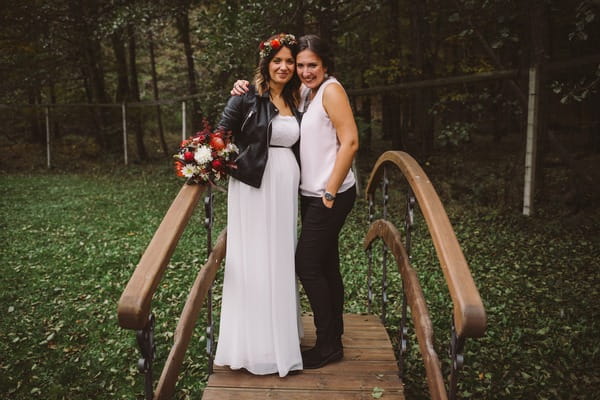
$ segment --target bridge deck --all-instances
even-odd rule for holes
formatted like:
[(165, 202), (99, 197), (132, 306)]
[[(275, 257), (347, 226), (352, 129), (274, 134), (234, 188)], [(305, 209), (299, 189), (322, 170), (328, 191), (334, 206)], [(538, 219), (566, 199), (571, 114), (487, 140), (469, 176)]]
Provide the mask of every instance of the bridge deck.
[[(343, 400), (373, 399), (374, 390), (383, 389), (383, 399), (404, 400), (403, 385), (398, 376), (398, 369), (390, 340), (378, 317), (371, 315), (362, 315), (344, 314), (345, 332), (343, 337), (344, 349), (344, 359), (319, 369), (305, 370), (298, 374), (280, 378), (276, 375), (258, 376), (242, 371), (233, 371), (228, 368), (215, 367), (214, 373), (210, 376), (202, 400), (235, 400), (275, 399), (298, 400)], [(311, 316), (303, 316), (303, 322), (305, 335), (302, 341), (303, 348), (313, 345), (316, 338)]]

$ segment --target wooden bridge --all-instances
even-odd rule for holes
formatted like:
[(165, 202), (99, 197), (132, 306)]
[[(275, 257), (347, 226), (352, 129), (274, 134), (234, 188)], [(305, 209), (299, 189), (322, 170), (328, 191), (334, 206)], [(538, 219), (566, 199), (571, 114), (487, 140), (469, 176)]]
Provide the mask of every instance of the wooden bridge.
[[(208, 343), (210, 377), (202, 398), (206, 400), (217, 399), (370, 399), (380, 397), (386, 399), (404, 399), (402, 377), (402, 356), (407, 349), (408, 325), (407, 317), (409, 308), (426, 374), (425, 378), (432, 400), (456, 399), (458, 376), (462, 366), (462, 352), (466, 338), (481, 337), (485, 333), (486, 317), (482, 302), (447, 215), (431, 183), (425, 173), (412, 157), (402, 152), (385, 152), (373, 167), (366, 190), (369, 201), (370, 224), (363, 245), (369, 256), (367, 284), (369, 289), (369, 312), (373, 298), (372, 279), (374, 241), (383, 240), (381, 303), (381, 315), (345, 315), (344, 359), (316, 370), (307, 370), (282, 378), (275, 376), (255, 376), (242, 371), (232, 371), (227, 368), (211, 368), (214, 345), (212, 312), (209, 312)], [(118, 316), (120, 327), (137, 331), (137, 338), (142, 356), (137, 365), (144, 375), (146, 399), (173, 399), (178, 376), (199, 314), (204, 303), (212, 311), (212, 287), (217, 271), (225, 257), (226, 231), (221, 232), (213, 247), (211, 234), (212, 222), (212, 194), (205, 196), (206, 223), (208, 235), (207, 246), (211, 250), (191, 289), (176, 328), (173, 345), (156, 387), (152, 377), (152, 362), (154, 358), (154, 319), (151, 309), (151, 302), (178, 242), (194, 210), (206, 188), (198, 185), (184, 185), (172, 204), (143, 255), (119, 301)], [(420, 209), (433, 242), (453, 305), (448, 382), (443, 379), (441, 363), (435, 350), (432, 325), (417, 275), (409, 261), (416, 205)], [(387, 302), (387, 251), (393, 256), (403, 286), (399, 348), (395, 352), (385, 329)], [(389, 168), (400, 171), (408, 184), (403, 244), (400, 231), (387, 219)], [(302, 345), (309, 346), (316, 341), (311, 317), (305, 315), (303, 319), (305, 334)], [(380, 181), (383, 194), (382, 219), (374, 220), (374, 196)]]
[[(318, 400), (336, 400), (373, 399), (372, 394), (381, 391), (385, 399), (404, 400), (403, 386), (399, 377), (395, 356), (391, 342), (383, 325), (378, 317), (371, 315), (361, 315), (345, 314), (344, 319), (345, 332), (343, 337), (344, 357), (340, 362), (329, 364), (320, 369), (305, 370), (300, 373), (281, 378), (277, 375), (257, 376), (241, 371), (232, 371), (228, 368), (217, 367), (209, 378), (207, 387), (204, 392), (203, 400), (230, 400), (278, 399), (301, 400), (307, 399)], [(312, 316), (303, 316), (305, 335), (302, 343), (304, 347), (313, 346), (316, 339)]]

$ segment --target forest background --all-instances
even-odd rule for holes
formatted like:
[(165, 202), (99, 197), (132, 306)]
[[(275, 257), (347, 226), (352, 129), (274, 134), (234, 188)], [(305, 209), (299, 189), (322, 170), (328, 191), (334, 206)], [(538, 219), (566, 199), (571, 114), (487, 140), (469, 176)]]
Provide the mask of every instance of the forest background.
[[(117, 339), (102, 339), (99, 326), (82, 328), (92, 339), (83, 339), (74, 325), (68, 336), (64, 320), (82, 321), (77, 316), (44, 318), (56, 300), (40, 301), (41, 291), (64, 297), (69, 285), (39, 279), (23, 292), (24, 256), (45, 258), (41, 248), (64, 255), (65, 244), (29, 243), (35, 224), (27, 222), (18, 230), (14, 225), (44, 216), (49, 221), (63, 218), (29, 202), (38, 197), (53, 199), (52, 191), (41, 195), (33, 189), (58, 184), (55, 190), (78, 191), (88, 194), (90, 179), (110, 193), (109, 180), (148, 184), (148, 179), (162, 181), (149, 186), (165, 194), (166, 205), (174, 197), (170, 156), (180, 143), (183, 124), (188, 135), (201, 129), (203, 119), (216, 123), (235, 78), (252, 78), (259, 41), (277, 32), (316, 33), (333, 45), (337, 75), (349, 93), (359, 127), (361, 147), (356, 163), (363, 184), (376, 158), (385, 150), (405, 150), (414, 156), (429, 174), (452, 218), (491, 317), (488, 338), (477, 343), (468, 356), (475, 360), (460, 393), (467, 398), (569, 398), (569, 386), (582, 383), (573, 399), (598, 392), (600, 348), (591, 333), (597, 331), (599, 264), (600, 119), (599, 0), (403, 0), (195, 1), (59, 0), (1, 3), (0, 8), (0, 160), (2, 203), (3, 311), (10, 313), (2, 322), (2, 347), (0, 392), (11, 398), (90, 398), (107, 393), (129, 399), (137, 378), (123, 358), (136, 356), (127, 331)], [(528, 71), (534, 66), (540, 71), (538, 148), (534, 216), (522, 218)], [(118, 330), (109, 316), (131, 269), (113, 274), (93, 266), (95, 280), (107, 283), (109, 302), (90, 306), (92, 311), (104, 315), (101, 332)], [(70, 360), (87, 361), (87, 377), (101, 376), (96, 383), (74, 381), (72, 362), (59, 369), (59, 357), (47, 355), (58, 347)], [(499, 252), (514, 253), (518, 240), (529, 241), (531, 254), (511, 263), (512, 271), (490, 265)], [(202, 358), (188, 363), (181, 398), (200, 387)], [(148, 241), (114, 251), (115, 264), (133, 266)], [(18, 298), (24, 294), (33, 297), (29, 305), (34, 321), (15, 330)], [(123, 166), (122, 107), (126, 107), (132, 163)], [(557, 318), (542, 319), (548, 325), (528, 327), (537, 307), (553, 309), (560, 304)], [(487, 242), (478, 236), (481, 226), (495, 226), (497, 236)], [(505, 298), (526, 299), (530, 290), (536, 302), (522, 309)], [(549, 248), (559, 251), (552, 265), (538, 256)], [(141, 193), (119, 186), (129, 197), (111, 194), (125, 203)], [(52, 169), (47, 168), (46, 138), (52, 141)], [(570, 272), (582, 279), (558, 290)], [(119, 233), (133, 236), (136, 213), (130, 210), (130, 229)], [(45, 349), (38, 354), (26, 346), (30, 338)], [(419, 397), (420, 378), (410, 378), (415, 397)], [(60, 331), (75, 341), (62, 344), (55, 338)], [(502, 280), (516, 284), (510, 289), (491, 286)], [(98, 344), (118, 349), (111, 359)], [(168, 289), (161, 301), (176, 308)], [(519, 320), (506, 308), (514, 307), (524, 313)], [(91, 233), (102, 229), (101, 221), (87, 227)], [(359, 295), (362, 283), (347, 280)], [(20, 215), (19, 208), (30, 210), (34, 215)], [(77, 302), (89, 295), (77, 291)], [(54, 267), (69, 268), (64, 259)], [(70, 235), (59, 230), (56, 239)], [(95, 371), (94, 360), (105, 368)], [(562, 367), (552, 371), (553, 361)]]

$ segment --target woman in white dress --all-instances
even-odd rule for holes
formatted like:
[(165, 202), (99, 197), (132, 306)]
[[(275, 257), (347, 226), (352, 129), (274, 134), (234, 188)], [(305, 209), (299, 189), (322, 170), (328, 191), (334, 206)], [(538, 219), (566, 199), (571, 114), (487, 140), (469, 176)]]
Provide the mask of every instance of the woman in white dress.
[(214, 364), (228, 366), (233, 369), (243, 369), (258, 375), (277, 373), (282, 377), (293, 371), (302, 369), (299, 334), (298, 303), (294, 261), (297, 223), (299, 172), (297, 157), (300, 117), (297, 111), (299, 80), (295, 72), (296, 38), (289, 34), (279, 34), (261, 43), (259, 63), (254, 82), (248, 93), (230, 98), (224, 112), (219, 126), (231, 132), (240, 154), (237, 160), (237, 169), (231, 175), (228, 191), (227, 247), (219, 335)]

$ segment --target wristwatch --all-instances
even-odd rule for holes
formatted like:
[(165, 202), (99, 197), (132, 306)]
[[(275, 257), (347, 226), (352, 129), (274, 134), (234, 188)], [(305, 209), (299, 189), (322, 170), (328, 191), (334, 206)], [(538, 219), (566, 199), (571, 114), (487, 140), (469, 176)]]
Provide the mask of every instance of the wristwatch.
[(336, 197), (332, 194), (329, 192), (325, 192), (324, 197), (327, 201), (331, 201), (335, 200)]

